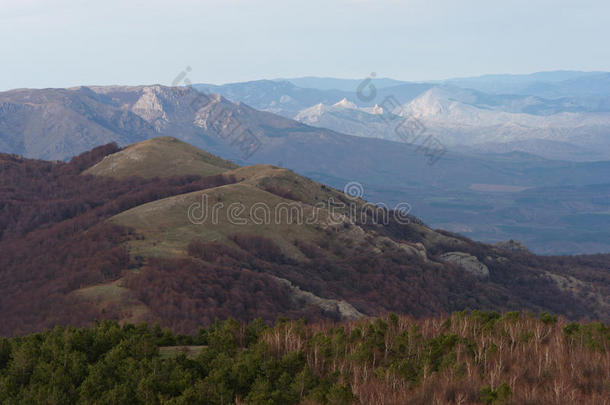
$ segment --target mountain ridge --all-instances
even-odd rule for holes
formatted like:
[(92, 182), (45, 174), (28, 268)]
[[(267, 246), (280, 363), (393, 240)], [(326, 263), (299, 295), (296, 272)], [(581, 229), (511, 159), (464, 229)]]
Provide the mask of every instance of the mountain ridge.
[[(98, 87), (63, 90), (23, 90), (16, 99), (13, 94), (0, 93), (0, 151), (50, 159), (66, 159), (98, 144), (115, 141), (122, 146), (163, 135), (173, 136), (232, 162), (240, 164), (272, 164), (285, 167), (339, 189), (354, 181), (361, 184), (372, 201), (391, 205), (407, 201), (414, 213), (434, 225), (465, 233), (472, 238), (494, 242), (505, 239), (520, 239), (538, 253), (590, 253), (610, 251), (606, 236), (593, 235), (587, 226), (577, 226), (566, 218), (571, 215), (601, 215), (608, 210), (603, 203), (604, 194), (584, 193), (580, 200), (571, 192), (568, 202), (559, 196), (551, 211), (546, 196), (522, 198), (518, 192), (500, 194), (493, 189), (534, 189), (541, 186), (582, 186), (607, 182), (605, 163), (578, 163), (510, 155), (499, 157), (495, 152), (512, 152), (512, 144), (487, 142), (467, 147), (442, 143), (446, 151), (438, 162), (430, 166), (427, 152), (418, 145), (347, 135), (323, 128), (317, 128), (266, 112), (260, 112), (243, 103), (235, 104), (219, 96), (201, 94), (193, 89), (156, 86), (127, 86)], [(367, 131), (367, 136), (399, 137), (383, 119), (401, 120), (385, 111), (381, 114), (372, 114), (373, 105), (356, 109), (333, 108), (333, 120), (343, 111), (349, 113), (350, 132)], [(588, 147), (554, 141), (519, 142), (516, 149), (546, 154), (552, 149), (563, 158), (579, 157), (583, 160), (597, 160)], [(487, 189), (472, 190), (472, 184), (491, 184)], [(570, 229), (571, 239), (563, 238), (566, 229)], [(31, 144), (36, 145), (27, 154), (23, 151)], [(603, 148), (598, 148), (597, 155), (603, 154)], [(472, 215), (475, 207), (479, 215)]]
[[(244, 321), (260, 316), (269, 321), (280, 315), (313, 320), (337, 320), (358, 313), (370, 315), (394, 311), (418, 316), (469, 308), (548, 310), (576, 318), (590, 316), (602, 319), (607, 313), (606, 255), (565, 258), (539, 257), (524, 250), (481, 244), (455, 234), (430, 229), (414, 217), (393, 213), (271, 164), (227, 169), (216, 175), (203, 177), (200, 167), (190, 165), (179, 175), (149, 168), (149, 177), (95, 176), (81, 173), (114, 155), (117, 160), (131, 160), (114, 145), (99, 148), (67, 163), (35, 161), (0, 154), (3, 174), (12, 186), (2, 190), (0, 196), (9, 209), (0, 219), (9, 229), (0, 238), (1, 250), (10, 254), (0, 258), (0, 277), (2, 288), (2, 335), (60, 324), (69, 318), (72, 324), (84, 325), (96, 318), (112, 318), (127, 322), (159, 322), (178, 331), (190, 332), (218, 317), (235, 316)], [(288, 221), (286, 217), (262, 220), (260, 209), (267, 206), (273, 214), (289, 207), (309, 217), (318, 211), (315, 222)], [(180, 142), (163, 138), (154, 141), (166, 146), (168, 155), (191, 155)], [(189, 216), (193, 207), (201, 209), (204, 202), (217, 205), (217, 219)], [(138, 160), (148, 165), (167, 165), (150, 147), (142, 149), (156, 158)], [(79, 305), (81, 312), (76, 318), (69, 308)], [(13, 210), (19, 210), (20, 221), (15, 224)], [(352, 209), (367, 215), (354, 216)], [(244, 207), (236, 214), (231, 207)], [(47, 248), (60, 254), (49, 255)], [(28, 171), (27, 181), (21, 178)]]

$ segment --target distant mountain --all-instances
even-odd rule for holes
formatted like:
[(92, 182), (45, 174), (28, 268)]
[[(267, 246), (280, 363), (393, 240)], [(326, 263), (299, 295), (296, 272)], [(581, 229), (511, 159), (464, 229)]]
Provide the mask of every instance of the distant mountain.
[[(115, 319), (121, 322), (157, 322), (176, 331), (191, 333), (219, 318), (276, 320), (278, 316), (316, 320), (351, 320), (392, 311), (418, 316), (468, 309), (548, 311), (576, 319), (583, 317), (608, 320), (608, 255), (562, 258), (534, 256), (517, 243), (486, 245), (447, 232), (432, 230), (414, 217), (375, 206), (280, 167), (268, 165), (235, 166), (174, 139), (163, 136), (117, 151), (116, 145), (106, 145), (80, 155), (68, 163), (31, 160), (12, 155), (0, 154), (0, 205), (0, 251), (0, 335), (11, 335), (69, 323), (73, 326), (89, 324), (95, 319)], [(132, 170), (137, 176), (124, 177), (126, 172), (107, 170), (108, 166)], [(179, 167), (166, 173), (168, 161)]]
[[(490, 95), (476, 91), (449, 86), (435, 86), (406, 103), (383, 113), (390, 116), (377, 114), (382, 108), (377, 105), (377, 109), (358, 107), (355, 103), (327, 105), (321, 103), (303, 110), (294, 117), (304, 123), (358, 136), (378, 138), (396, 141), (412, 142), (411, 138), (401, 135), (397, 128), (403, 120), (414, 117), (425, 127), (427, 133), (434, 136), (447, 146), (460, 148), (469, 147), (479, 151), (488, 150), (509, 152), (514, 150), (533, 152), (550, 159), (583, 160), (588, 161), (610, 159), (610, 105), (599, 104), (593, 109), (569, 99), (548, 100), (537, 97), (513, 95)], [(529, 149), (537, 144), (546, 146), (541, 148)]]
[[(596, 155), (586, 148), (587, 139), (574, 148), (571, 143), (546, 140), (524, 140), (505, 148), (509, 142), (481, 142), (467, 146), (446, 144), (446, 153), (431, 167), (427, 153), (416, 145), (346, 135), (324, 128), (317, 128), (266, 112), (258, 111), (243, 103), (233, 103), (222, 97), (202, 94), (190, 88), (172, 88), (160, 86), (112, 86), (66, 89), (24, 90), (0, 93), (1, 152), (64, 160), (100, 142), (116, 141), (121, 145), (161, 136), (174, 136), (237, 164), (272, 164), (285, 167), (328, 185), (342, 189), (346, 183), (355, 181), (363, 184), (367, 198), (391, 205), (408, 201), (413, 212), (432, 225), (453, 230), (481, 240), (520, 239), (536, 252), (547, 253), (610, 252), (610, 234), (604, 229), (594, 234), (588, 225), (568, 224), (560, 218), (569, 215), (603, 215), (608, 212), (607, 199), (603, 192), (578, 194), (582, 187), (608, 183), (608, 162), (584, 163), (546, 160), (530, 154), (512, 153), (513, 149), (530, 150), (540, 155), (561, 152), (559, 156), (587, 160)], [(369, 131), (366, 136), (391, 137), (382, 119), (395, 117), (379, 106), (360, 106), (348, 99), (319, 108), (330, 127), (333, 119), (351, 132)], [(464, 119), (490, 115), (496, 119), (525, 115), (494, 110), (492, 103), (476, 93), (471, 97), (467, 91), (427, 98), (437, 102), (439, 122), (423, 120), (428, 127), (446, 129), (449, 137), (464, 138), (467, 134), (448, 131), (447, 110), (466, 115)], [(184, 169), (199, 168), (200, 173), (214, 174), (216, 169), (208, 167), (209, 158), (191, 150), (184, 162), (167, 155), (161, 173), (183, 174)], [(541, 187), (575, 187), (570, 193), (570, 200), (551, 209), (546, 201), (533, 198), (521, 199), (519, 194), (525, 190), (543, 193)], [(110, 173), (137, 174), (132, 164), (121, 165), (109, 159), (95, 169), (98, 174)], [(144, 144), (122, 152), (130, 159), (120, 161), (136, 163)], [(163, 156), (162, 148), (153, 147), (147, 156)], [(551, 120), (549, 116), (525, 114), (532, 120)], [(310, 111), (306, 122), (315, 125), (316, 109)], [(596, 154), (601, 157), (609, 149), (600, 147)], [(417, 99), (420, 107), (436, 106)]]
[(568, 112), (558, 112), (548, 115), (533, 114), (524, 112), (532, 106), (512, 99), (512, 111), (497, 100), (491, 102), (483, 98), (468, 98), (472, 96), (467, 90), (437, 87), (428, 91), (402, 107), (401, 112), (402, 116), (413, 116), (421, 120), (430, 131), (449, 145), (469, 145), (492, 142), (510, 142), (519, 140), (542, 139), (570, 143), (605, 153), (603, 157), (608, 158), (610, 151), (610, 139), (608, 135), (610, 128), (610, 114), (603, 112), (582, 113)]
[(69, 89), (52, 89), (36, 90), (22, 89), (0, 93), (0, 151), (19, 154), (29, 157), (52, 159), (64, 159), (104, 143), (115, 141), (122, 145), (146, 139), (155, 135), (155, 129), (148, 121), (105, 96), (85, 87)]
[[(534, 145), (536, 153), (551, 159), (590, 161), (610, 159), (610, 97), (606, 87), (608, 74), (601, 72), (542, 72), (530, 75), (492, 75), (473, 78), (455, 79), (434, 83), (416, 83), (373, 80), (369, 82), (351, 80), (306, 78), (292, 81), (260, 81), (228, 84), (219, 86), (199, 85), (195, 87), (216, 92), (235, 102), (242, 101), (258, 109), (273, 112), (310, 125), (352, 135), (398, 141), (405, 141), (396, 132), (397, 120), (387, 120), (377, 114), (371, 114), (371, 107), (381, 106), (386, 112), (419, 119), (428, 132), (446, 145), (457, 149), (472, 148), (477, 151), (518, 151), (531, 152), (530, 145)], [(339, 108), (338, 103), (344, 99), (356, 108)], [(328, 90), (332, 83), (343, 90)]]
[(365, 137), (376, 138), (396, 141), (400, 142), (402, 141), (395, 131), (395, 125), (402, 117), (386, 111), (378, 105), (371, 107), (360, 107), (344, 98), (344, 99), (332, 105), (327, 105), (320, 103), (301, 111), (295, 116), (295, 120), (313, 126), (332, 129), (344, 133)]
[(159, 136), (179, 134), (180, 138), (196, 145), (234, 159), (243, 159), (259, 147), (262, 142), (272, 143), (274, 138), (279, 138), (302, 132), (319, 133), (330, 132), (308, 126), (270, 113), (258, 111), (241, 102), (233, 103), (219, 96), (201, 93), (191, 88), (155, 86), (97, 86), (62, 89), (18, 90), (0, 93), (0, 150), (6, 153), (15, 153), (30, 157), (53, 159), (65, 159), (93, 147), (101, 142), (116, 142), (123, 145)]
[[(364, 81), (358, 80), (327, 79), (331, 82), (341, 82), (340, 90), (322, 86), (318, 88), (300, 87), (294, 83), (305, 83), (300, 80), (291, 81), (279, 80), (274, 81), (264, 80), (220, 85), (200, 84), (192, 85), (196, 89), (207, 92), (216, 93), (234, 102), (243, 102), (257, 109), (271, 112), (294, 119), (299, 112), (316, 104), (322, 103), (328, 105), (336, 104), (344, 99), (360, 107), (371, 107), (390, 96), (398, 100), (402, 103), (409, 101), (432, 87), (432, 84), (402, 82), (386, 80), (378, 84), (378, 78), (364, 84), (361, 95), (357, 94), (359, 87)], [(373, 85), (374, 91), (368, 86)]]
[[(354, 92), (365, 78), (359, 79), (344, 79), (332, 78), (310, 77), (301, 77), (299, 78), (277, 79), (280, 80), (289, 82), (301, 88), (308, 88), (322, 90), (341, 90), (347, 92)], [(402, 81), (389, 78), (375, 78), (370, 82), (378, 89), (380, 89), (397, 86), (405, 84), (409, 84), (409, 82)]]
[(543, 116), (552, 115), (566, 112), (579, 113), (587, 113), (610, 112), (610, 98), (606, 99), (584, 99), (576, 97), (567, 97), (556, 99), (546, 99), (541, 97), (529, 95), (484, 93), (480, 91), (458, 87), (451, 85), (439, 85), (418, 96), (423, 98), (427, 94), (433, 94), (439, 97), (469, 105), (486, 110), (500, 111), (510, 113), (520, 113)]
[(589, 97), (594, 96), (607, 97), (610, 87), (610, 73), (604, 72), (554, 71), (556, 72), (541, 72), (523, 75), (486, 75), (477, 77), (452, 79), (444, 81), (443, 83), (477, 90), (488, 93), (499, 94), (514, 94), (529, 95), (547, 98), (578, 97)]
[(555, 71), (545, 71), (526, 74), (489, 74), (478, 76), (469, 77), (453, 78), (442, 81), (437, 81), (437, 83), (452, 83), (460, 87), (475, 88), (467, 84), (483, 86), (488, 85), (487, 89), (482, 89), (481, 91), (493, 93), (510, 93), (513, 86), (522, 85), (527, 85), (536, 82), (547, 82), (549, 83), (560, 82), (586, 76), (595, 75), (603, 72), (590, 72), (563, 70), (557, 70)]
[(192, 86), (201, 91), (219, 94), (233, 102), (243, 102), (257, 109), (272, 112), (287, 117), (292, 118), (302, 109), (320, 102), (333, 103), (347, 97), (351, 99), (355, 97), (355, 91), (346, 91), (331, 89), (324, 90), (299, 87), (288, 81), (280, 81), (261, 80), (249, 82), (228, 84), (224, 85), (196, 84)]

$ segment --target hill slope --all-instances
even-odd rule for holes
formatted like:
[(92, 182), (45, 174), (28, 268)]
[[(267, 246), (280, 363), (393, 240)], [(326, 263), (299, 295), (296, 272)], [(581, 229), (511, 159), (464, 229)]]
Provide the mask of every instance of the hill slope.
[[(2, 154), (2, 229), (0, 269), (1, 334), (29, 331), (56, 324), (86, 324), (96, 318), (112, 318), (124, 322), (157, 321), (178, 331), (191, 332), (215, 319), (232, 316), (244, 321), (258, 317), (271, 321), (279, 316), (304, 317), (309, 320), (350, 319), (393, 311), (421, 316), (466, 309), (553, 311), (574, 318), (588, 317), (608, 319), (608, 259), (607, 255), (560, 258), (540, 257), (525, 251), (476, 243), (459, 236), (430, 229), (415, 218), (383, 210), (286, 170), (264, 164), (228, 170), (219, 175), (200, 177), (200, 167), (188, 165), (177, 175), (162, 176), (166, 165), (149, 142), (130, 148), (140, 148), (149, 173), (162, 174), (159, 178), (81, 175), (89, 168), (107, 159), (120, 167), (134, 159), (113, 147), (100, 148), (66, 163), (33, 161)], [(194, 150), (170, 139), (160, 139), (165, 154), (187, 162)], [(78, 315), (70, 309), (79, 305)]]
[(219, 174), (238, 167), (237, 165), (217, 157), (171, 137), (158, 137), (137, 144), (131, 145), (119, 152), (106, 157), (100, 162), (88, 169), (83, 173), (99, 176), (108, 176), (116, 178), (123, 178), (131, 176), (153, 177), (158, 176), (163, 177), (177, 175), (193, 174), (203, 176), (209, 176)]

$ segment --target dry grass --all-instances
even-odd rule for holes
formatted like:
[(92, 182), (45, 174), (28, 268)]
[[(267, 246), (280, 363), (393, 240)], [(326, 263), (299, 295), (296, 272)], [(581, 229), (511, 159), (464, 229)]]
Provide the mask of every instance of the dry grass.
[(199, 175), (204, 177), (219, 174), (236, 168), (237, 165), (217, 157), (188, 144), (171, 137), (159, 137), (128, 146), (121, 151), (105, 157), (102, 161), (88, 169), (83, 173), (98, 176), (107, 176), (121, 179), (131, 176), (139, 176), (147, 178), (158, 177), (166, 177), (176, 175)]
[[(269, 237), (275, 241), (286, 256), (301, 260), (307, 260), (294, 244), (296, 239), (308, 242), (317, 241), (324, 237), (323, 229), (328, 227), (328, 210), (319, 208), (318, 220), (313, 224), (304, 223), (306, 219), (313, 218), (315, 207), (305, 203), (286, 199), (244, 182), (167, 198), (136, 207), (111, 218), (112, 222), (135, 229), (137, 233), (143, 235), (144, 239), (130, 241), (130, 250), (131, 254), (152, 257), (171, 257), (184, 256), (189, 242), (193, 240), (200, 240), (206, 242), (222, 242), (234, 247), (228, 236), (239, 233)], [(189, 208), (194, 204), (201, 204), (207, 198), (210, 216), (201, 224), (191, 222), (188, 217)], [(248, 220), (243, 224), (230, 220), (231, 203), (241, 203), (245, 209), (238, 217)], [(299, 207), (303, 220), (299, 223), (295, 214), (289, 222), (287, 212), (278, 208), (279, 203)], [(256, 209), (263, 204), (267, 207), (270, 214), (269, 221), (265, 220), (262, 211)], [(218, 206), (217, 221), (212, 220), (211, 212), (214, 205)], [(249, 214), (255, 210), (263, 223), (258, 222)], [(280, 220), (276, 222), (275, 213), (280, 213)]]
[(72, 294), (87, 303), (89, 303), (100, 309), (101, 313), (106, 314), (108, 316), (112, 315), (123, 323), (137, 323), (149, 320), (150, 311), (147, 306), (140, 301), (133, 297), (132, 293), (122, 285), (122, 280), (120, 279), (110, 283), (97, 285), (76, 290)]

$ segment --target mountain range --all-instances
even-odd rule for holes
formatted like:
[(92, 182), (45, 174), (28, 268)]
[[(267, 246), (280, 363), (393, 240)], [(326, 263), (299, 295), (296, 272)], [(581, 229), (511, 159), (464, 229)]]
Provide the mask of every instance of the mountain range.
[[(318, 105), (327, 118), (336, 113), (350, 112), (353, 128), (381, 128), (365, 137), (346, 135), (324, 128), (315, 127), (268, 112), (256, 110), (242, 102), (231, 102), (221, 96), (201, 93), (192, 88), (175, 88), (160, 86), (100, 86), (65, 89), (17, 90), (0, 93), (0, 151), (35, 158), (64, 160), (102, 143), (115, 142), (122, 146), (160, 136), (174, 136), (237, 164), (272, 164), (284, 167), (338, 189), (352, 182), (359, 182), (367, 200), (392, 206), (407, 202), (412, 213), (424, 219), (430, 226), (462, 233), (474, 239), (495, 242), (510, 239), (519, 239), (536, 253), (551, 254), (597, 253), (610, 251), (610, 233), (606, 224), (608, 216), (608, 177), (610, 166), (609, 162), (581, 162), (550, 160), (531, 154), (513, 151), (508, 143), (485, 144), (485, 153), (475, 153), (467, 145), (448, 149), (433, 166), (418, 145), (371, 138), (382, 132), (383, 119), (399, 117), (378, 106), (360, 107), (344, 97), (329, 107)], [(535, 152), (561, 146), (566, 153), (587, 153), (586, 149), (576, 150), (565, 142), (542, 140), (516, 141), (526, 148), (536, 147)], [(544, 120), (549, 116), (530, 115)], [(470, 103), (483, 103), (478, 98)], [(438, 87), (427, 92), (439, 92)]]
[(74, 157), (68, 162), (35, 160), (7, 154), (0, 155), (0, 230), (0, 307), (0, 333), (4, 335), (32, 331), (58, 324), (85, 325), (96, 319), (112, 318), (124, 322), (158, 322), (179, 332), (194, 333), (198, 327), (229, 316), (246, 321), (260, 316), (268, 321), (284, 316), (314, 320), (347, 320), (393, 311), (419, 316), (469, 309), (551, 311), (574, 319), (586, 317), (608, 321), (608, 255), (561, 257), (537, 256), (515, 241), (492, 245), (479, 243), (450, 232), (434, 230), (403, 210), (384, 209), (273, 164), (240, 166), (171, 137), (158, 137), (121, 148), (111, 143)]
[[(383, 119), (377, 111), (398, 115), (405, 119), (416, 118), (427, 131), (448, 147), (480, 153), (517, 151), (532, 152), (551, 159), (582, 161), (606, 160), (610, 158), (608, 134), (610, 126), (610, 99), (607, 95), (610, 74), (599, 72), (544, 72), (538, 74), (518, 76), (500, 75), (422, 83), (398, 82), (385, 79), (346, 80), (336, 79), (289, 79), (285, 81), (258, 81), (217, 86), (202, 84), (194, 87), (221, 94), (233, 101), (243, 101), (258, 109), (273, 112), (314, 126), (327, 128), (352, 135), (410, 142), (397, 134), (396, 128), (400, 120)], [(297, 85), (319, 87), (304, 88)]]
[(20, 154), (29, 157), (62, 160), (106, 142), (113, 141), (123, 145), (162, 135), (179, 134), (180, 138), (211, 150), (238, 158), (248, 152), (260, 140), (271, 143), (274, 138), (280, 138), (304, 132), (315, 134), (322, 131), (273, 114), (258, 111), (242, 103), (232, 103), (217, 95), (203, 94), (191, 88), (166, 87), (155, 85), (127, 87), (123, 86), (81, 87), (66, 89), (16, 90), (0, 93), (0, 146), (4, 152)]

